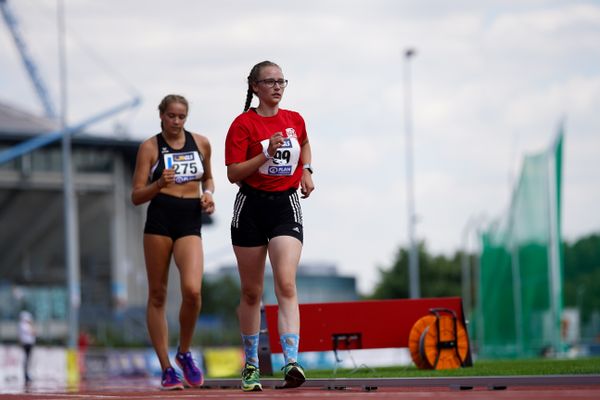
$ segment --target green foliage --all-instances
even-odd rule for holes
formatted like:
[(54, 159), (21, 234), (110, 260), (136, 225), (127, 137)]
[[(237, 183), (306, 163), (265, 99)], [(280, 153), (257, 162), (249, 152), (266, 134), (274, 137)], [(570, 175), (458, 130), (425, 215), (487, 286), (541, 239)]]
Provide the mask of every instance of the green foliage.
[[(583, 323), (589, 321), (592, 312), (600, 310), (600, 234), (592, 234), (581, 238), (572, 243), (563, 243), (564, 266), (564, 306), (569, 307), (578, 307), (581, 311)], [(421, 297), (461, 296), (461, 252), (457, 252), (451, 257), (429, 254), (424, 243), (419, 245), (419, 256), (421, 293)], [(391, 266), (379, 267), (379, 282), (370, 298), (377, 299), (409, 298), (409, 269), (408, 265), (409, 253), (407, 248), (399, 248)], [(470, 265), (475, 265), (474, 259), (476, 255), (468, 255)], [(477, 284), (472, 276), (473, 286)]]
[(355, 371), (343, 369), (337, 370), (335, 374), (330, 370), (312, 370), (308, 373), (310, 378), (378, 378), (401, 377), (441, 377), (464, 376), (512, 376), (559, 375), (596, 374), (600, 370), (600, 358), (570, 359), (531, 359), (509, 360), (487, 360), (475, 361), (473, 367), (444, 370), (418, 370), (414, 365), (393, 367), (381, 367), (373, 369), (362, 368)]
[(600, 310), (600, 234), (593, 234), (586, 237), (580, 238), (572, 244), (566, 243), (563, 246), (564, 262), (565, 267), (564, 272), (564, 304), (568, 307), (576, 307), (580, 308), (583, 321), (588, 321), (593, 310)]
[[(421, 243), (418, 250), (419, 258), (420, 291), (422, 297), (438, 297), (461, 296), (461, 259), (462, 253), (457, 252), (450, 258), (443, 255), (432, 255), (427, 252), (425, 244)], [(380, 279), (371, 298), (376, 299), (409, 298), (409, 253), (408, 249), (400, 248), (392, 265), (388, 268), (379, 268)]]
[(220, 329), (216, 329), (207, 330), (201, 325), (198, 326), (195, 332), (193, 342), (204, 347), (215, 346), (224, 346), (241, 345), (241, 341), (240, 332), (237, 323), (235, 324), (228, 324)]
[(202, 292), (202, 305), (201, 316), (209, 316), (218, 323), (216, 325), (208, 326), (199, 325), (196, 330), (194, 341), (205, 346), (226, 345), (237, 344), (240, 340), (239, 329), (237, 317), (237, 309), (239, 304), (240, 294), (240, 289), (239, 284), (236, 279), (230, 276), (224, 276), (214, 280), (205, 279), (203, 283)]
[(400, 247), (395, 260), (390, 269), (386, 269), (379, 267), (378, 269), (380, 277), (380, 281), (376, 286), (372, 298), (377, 299), (408, 298), (409, 296), (408, 250)]
[(224, 276), (215, 280), (204, 280), (202, 290), (202, 313), (217, 315), (227, 319), (232, 319), (237, 320), (236, 311), (239, 304), (240, 294), (240, 289), (239, 284), (232, 276)]

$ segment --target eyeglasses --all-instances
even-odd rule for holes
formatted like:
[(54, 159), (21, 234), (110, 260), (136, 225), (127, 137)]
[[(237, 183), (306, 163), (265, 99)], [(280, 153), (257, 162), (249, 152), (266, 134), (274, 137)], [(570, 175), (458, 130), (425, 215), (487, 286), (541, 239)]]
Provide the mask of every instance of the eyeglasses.
[(281, 79), (277, 80), (273, 79), (266, 79), (262, 80), (255, 81), (258, 83), (262, 83), (271, 88), (275, 86), (275, 84), (278, 84), (281, 88), (285, 88), (288, 84), (288, 80)]

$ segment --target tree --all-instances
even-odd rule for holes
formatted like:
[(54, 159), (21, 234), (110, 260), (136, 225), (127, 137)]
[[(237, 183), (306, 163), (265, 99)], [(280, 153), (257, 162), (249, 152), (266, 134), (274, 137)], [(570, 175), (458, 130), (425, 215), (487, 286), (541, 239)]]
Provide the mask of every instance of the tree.
[(204, 346), (217, 346), (239, 344), (240, 339), (237, 315), (237, 311), (240, 295), (240, 289), (238, 281), (233, 276), (224, 276), (216, 278), (204, 280), (202, 290), (202, 306), (200, 318), (202, 325), (196, 331), (196, 335), (195, 342), (200, 343)]
[[(593, 312), (600, 312), (600, 234), (596, 233), (581, 238), (572, 243), (563, 242), (564, 266), (564, 305), (568, 307), (576, 307), (580, 310), (583, 323), (589, 321)], [(423, 241), (419, 246), (419, 256), (421, 293), (422, 297), (462, 296), (461, 283), (461, 252), (456, 252), (451, 258), (443, 255), (430, 255), (427, 251)], [(377, 299), (409, 298), (408, 249), (400, 247), (391, 265), (387, 267), (379, 267), (379, 282), (375, 287), (373, 294), (368, 298)], [(474, 265), (473, 260), (476, 256), (469, 253), (471, 265)], [(472, 278), (472, 282), (475, 288), (478, 283)]]
[[(461, 252), (456, 252), (450, 259), (443, 255), (430, 255), (426, 249), (425, 242), (420, 242), (418, 249), (419, 261), (420, 291), (422, 297), (438, 297), (457, 296), (461, 295)], [(393, 264), (388, 268), (379, 267), (380, 281), (376, 286), (371, 298), (376, 299), (409, 298), (409, 277), (408, 266), (409, 250), (400, 246)]]
[(593, 234), (579, 239), (572, 244), (564, 243), (563, 246), (565, 266), (564, 273), (564, 302), (565, 306), (576, 307), (580, 309), (582, 319), (585, 323), (591, 316), (592, 312), (600, 310), (600, 234)]
[(202, 314), (208, 314), (217, 315), (228, 321), (237, 321), (237, 308), (239, 304), (240, 292), (239, 284), (232, 276), (224, 276), (213, 280), (205, 279), (203, 283), (202, 292)]

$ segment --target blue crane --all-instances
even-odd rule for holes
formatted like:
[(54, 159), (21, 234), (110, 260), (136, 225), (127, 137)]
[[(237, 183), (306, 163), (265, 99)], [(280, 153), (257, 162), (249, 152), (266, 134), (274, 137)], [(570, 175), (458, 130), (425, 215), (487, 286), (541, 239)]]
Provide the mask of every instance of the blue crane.
[[(141, 97), (134, 92), (134, 97), (129, 101), (103, 111), (79, 123), (61, 129), (56, 131), (40, 135), (27, 140), (7, 149), (0, 151), (0, 165), (56, 141), (60, 140), (65, 135), (73, 135), (81, 132), (89, 125), (91, 125), (129, 108), (136, 108), (141, 102)], [(35, 87), (37, 94), (44, 107), (46, 116), (56, 120), (58, 117), (44, 82), (19, 30), (17, 20), (9, 6), (7, 0), (0, 0), (0, 7), (4, 19), (10, 31), (21, 56), (21, 58)]]
[(0, 0), (0, 7), (3, 17), (17, 47), (24, 65), (35, 88), (37, 95), (42, 103), (47, 117), (51, 119), (57, 119), (57, 114), (48, 91), (40, 75), (35, 63), (19, 30), (17, 20), (9, 6), (7, 0)]

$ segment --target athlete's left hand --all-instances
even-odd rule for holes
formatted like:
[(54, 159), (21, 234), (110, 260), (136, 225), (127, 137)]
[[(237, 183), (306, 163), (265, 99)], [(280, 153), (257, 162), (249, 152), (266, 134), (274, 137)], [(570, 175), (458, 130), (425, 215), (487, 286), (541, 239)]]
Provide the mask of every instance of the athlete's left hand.
[(304, 169), (302, 174), (301, 183), (300, 187), (302, 195), (301, 198), (308, 198), (313, 190), (315, 189), (312, 179), (312, 174), (306, 169)]
[(202, 210), (208, 214), (212, 214), (215, 210), (215, 206), (212, 193), (206, 192), (204, 193), (203, 193), (200, 199)]

